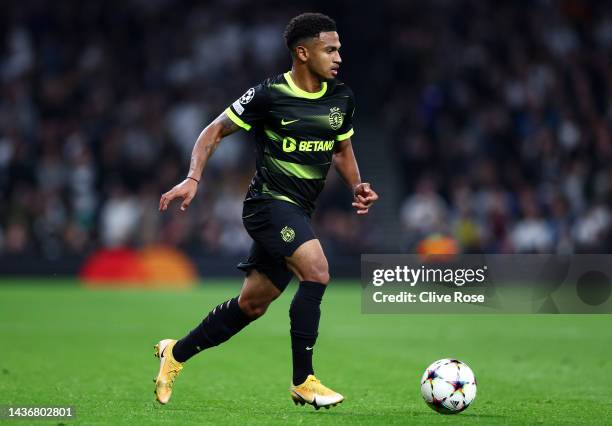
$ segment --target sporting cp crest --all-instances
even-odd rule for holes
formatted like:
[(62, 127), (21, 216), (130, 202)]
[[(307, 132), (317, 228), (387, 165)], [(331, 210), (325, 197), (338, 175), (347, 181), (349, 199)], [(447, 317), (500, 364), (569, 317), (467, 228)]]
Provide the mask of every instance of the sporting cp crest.
[(289, 243), (293, 241), (295, 237), (295, 232), (291, 227), (285, 226), (281, 231), (280, 233), (283, 240), (287, 243)]
[(338, 129), (342, 126), (343, 122), (343, 115), (340, 111), (340, 108), (336, 107), (332, 107), (330, 110), (329, 118), (329, 122), (333, 130), (337, 130)]

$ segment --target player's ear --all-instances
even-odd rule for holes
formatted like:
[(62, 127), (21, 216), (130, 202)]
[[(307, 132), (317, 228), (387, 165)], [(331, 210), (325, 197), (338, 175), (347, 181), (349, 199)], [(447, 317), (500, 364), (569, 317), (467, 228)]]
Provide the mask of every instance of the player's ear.
[(301, 45), (297, 45), (295, 49), (295, 55), (300, 61), (305, 62), (307, 61), (308, 57), (308, 50), (305, 46)]

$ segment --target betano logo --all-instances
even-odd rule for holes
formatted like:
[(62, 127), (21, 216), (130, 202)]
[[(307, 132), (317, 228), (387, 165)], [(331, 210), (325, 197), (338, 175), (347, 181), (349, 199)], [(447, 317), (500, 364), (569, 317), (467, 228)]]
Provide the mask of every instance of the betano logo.
[(325, 141), (321, 140), (315, 141), (299, 141), (299, 143), (294, 139), (290, 137), (285, 137), (283, 140), (283, 151), (289, 153), (295, 151), (297, 148), (299, 152), (304, 152), (331, 151), (334, 147), (335, 141), (331, 140)]

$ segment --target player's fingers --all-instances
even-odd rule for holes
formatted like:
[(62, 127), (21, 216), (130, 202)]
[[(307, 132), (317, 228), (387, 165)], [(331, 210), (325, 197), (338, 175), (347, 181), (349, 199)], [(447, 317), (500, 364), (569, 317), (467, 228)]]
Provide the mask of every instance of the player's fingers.
[(368, 208), (368, 207), (365, 203), (357, 202), (353, 202), (352, 205), (353, 206), (359, 209)]
[(375, 191), (371, 190), (369, 190), (367, 195), (366, 198), (372, 198), (376, 199), (378, 198), (378, 194)]
[(186, 211), (190, 204), (193, 198), (192, 196), (188, 196), (186, 197), (185, 197), (182, 203), (180, 210), (182, 211)]
[(364, 204), (368, 205), (368, 206), (372, 205), (372, 203), (378, 199), (378, 197), (373, 195), (370, 195), (364, 198)]
[(378, 196), (372, 195), (369, 196), (364, 198), (364, 202), (368, 204), (369, 205), (371, 204), (378, 199)]
[(169, 201), (168, 195), (169, 193), (167, 192), (162, 195), (160, 199), (160, 203), (159, 207), (160, 211), (165, 211), (167, 208)]
[(368, 213), (369, 209), (367, 208), (363, 209), (361, 209), (357, 210), (357, 214), (360, 215), (364, 215)]
[(168, 206), (172, 200), (173, 200), (178, 196), (177, 192), (173, 187), (173, 189), (167, 192), (162, 195), (162, 199), (160, 201), (161, 206), (161, 210), (163, 211), (167, 210)]
[(359, 202), (364, 203), (366, 202), (366, 197), (360, 196), (362, 195), (357, 195), (356, 197)]

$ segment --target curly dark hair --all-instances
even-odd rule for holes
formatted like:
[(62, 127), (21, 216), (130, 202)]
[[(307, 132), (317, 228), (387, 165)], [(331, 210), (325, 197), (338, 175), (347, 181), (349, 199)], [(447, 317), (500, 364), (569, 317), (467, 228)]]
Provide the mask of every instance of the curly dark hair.
[(291, 19), (286, 28), (284, 34), (286, 45), (289, 50), (293, 51), (298, 42), (305, 39), (317, 37), (322, 32), (336, 31), (336, 25), (335, 21), (326, 15), (319, 13), (303, 13)]

